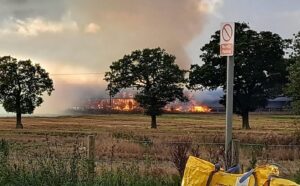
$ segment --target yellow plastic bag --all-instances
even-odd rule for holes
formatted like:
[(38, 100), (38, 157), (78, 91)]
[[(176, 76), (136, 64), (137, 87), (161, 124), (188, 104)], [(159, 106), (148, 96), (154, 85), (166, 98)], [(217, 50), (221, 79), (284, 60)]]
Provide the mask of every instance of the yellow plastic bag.
[(209, 176), (212, 171), (214, 171), (215, 167), (213, 164), (204, 160), (196, 158), (197, 157), (190, 156), (187, 162), (182, 181), (182, 186), (206, 186)]
[(216, 185), (225, 186), (246, 186), (250, 185), (253, 186), (255, 182), (255, 179), (253, 175), (252, 175), (242, 183), (239, 182), (239, 181), (242, 176), (242, 174), (234, 174), (226, 173), (222, 171), (215, 173), (215, 174), (212, 179), (209, 185), (212, 186), (218, 186)]
[(187, 162), (182, 182), (182, 186), (254, 186), (255, 184), (258, 186), (284, 186), (282, 185), (291, 186), (297, 186), (297, 184), (288, 180), (277, 178), (273, 178), (269, 180), (269, 175), (275, 176), (279, 176), (279, 171), (276, 166), (272, 165), (259, 166), (255, 168), (254, 173), (241, 183), (240, 184), (240, 180), (243, 174), (233, 174), (227, 173), (222, 170), (215, 172), (215, 166), (211, 163), (201, 159), (194, 157), (190, 156)]
[(271, 179), (267, 181), (264, 185), (265, 186), (300, 186), (294, 182), (291, 181), (286, 179), (278, 178), (271, 178)]
[[(255, 180), (253, 175), (252, 175), (240, 185), (239, 180), (241, 178), (242, 174), (235, 174), (225, 173), (225, 172), (221, 170), (217, 172), (214, 173), (213, 172), (215, 170), (215, 166), (209, 162), (206, 161), (195, 157), (190, 156), (187, 162), (182, 182), (182, 186), (207, 186), (208, 181), (211, 174), (213, 173), (213, 175), (209, 185), (214, 186), (220, 185), (221, 186), (247, 186), (248, 184), (253, 185), (254, 185)], [(247, 183), (246, 185), (243, 183)]]

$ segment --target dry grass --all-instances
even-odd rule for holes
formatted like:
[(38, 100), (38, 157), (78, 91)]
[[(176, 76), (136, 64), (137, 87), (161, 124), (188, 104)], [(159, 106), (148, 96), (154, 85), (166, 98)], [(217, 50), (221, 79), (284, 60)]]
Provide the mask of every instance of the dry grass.
[[(225, 114), (171, 114), (158, 117), (158, 129), (150, 129), (150, 118), (146, 116), (138, 114), (119, 114), (117, 115), (98, 115), (76, 116), (48, 117), (23, 117), (23, 123), (25, 128), (22, 130), (15, 130), (15, 118), (0, 118), (0, 137), (9, 140), (13, 145), (13, 153), (27, 152), (27, 154), (38, 153), (42, 153), (47, 147), (55, 147), (56, 150), (63, 152), (70, 152), (73, 146), (75, 139), (79, 141), (81, 146), (85, 145), (86, 135), (91, 134), (96, 134), (96, 157), (98, 161), (98, 165), (110, 165), (137, 161), (143, 167), (151, 167), (156, 170), (174, 173), (176, 170), (170, 161), (170, 142), (177, 142), (187, 137), (192, 141), (195, 148), (196, 143), (224, 143)], [(233, 125), (234, 130), (233, 135), (243, 143), (259, 143), (271, 145), (284, 144), (297, 144), (295, 133), (300, 117), (288, 115), (264, 115), (252, 114), (250, 117), (251, 130), (241, 130), (241, 118), (236, 116)], [(293, 167), (288, 167), (289, 170), (296, 171), (299, 164), (299, 152), (293, 149), (270, 148), (265, 152), (263, 148), (259, 148), (257, 155), (259, 163), (272, 162), (278, 162), (290, 166), (289, 162), (294, 161)], [(213, 146), (199, 146), (200, 157), (213, 161), (218, 158), (216, 153), (220, 149), (220, 145)], [(248, 166), (251, 154), (255, 149), (251, 147), (243, 147), (241, 154), (241, 161), (245, 166)]]
[[(224, 114), (193, 114), (171, 115), (165, 115), (158, 118), (158, 129), (150, 129), (150, 118), (144, 115), (134, 114), (120, 115), (75, 116), (51, 117), (52, 118), (42, 117), (23, 117), (24, 130), (15, 130), (15, 118), (0, 118), (0, 133), (1, 137), (19, 141), (25, 141), (31, 140), (40, 141), (47, 135), (51, 136), (64, 137), (64, 140), (68, 140), (68, 137), (80, 136), (92, 133), (98, 134), (98, 136), (108, 137), (115, 133), (137, 134), (140, 136), (146, 136), (157, 141), (173, 141), (182, 136), (188, 136), (198, 141), (207, 142), (222, 142), (224, 138), (225, 122), (225, 118)], [(249, 143), (280, 143), (289, 144), (291, 139), (289, 137), (295, 130), (295, 120), (297, 117), (289, 115), (250, 115), (251, 130), (241, 130), (241, 117), (234, 117), (233, 132), (234, 137)]]

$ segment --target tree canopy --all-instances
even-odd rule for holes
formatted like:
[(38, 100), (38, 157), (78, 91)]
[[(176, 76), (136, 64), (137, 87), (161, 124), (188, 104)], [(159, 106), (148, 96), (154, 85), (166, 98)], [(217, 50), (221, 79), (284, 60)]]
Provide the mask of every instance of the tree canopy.
[[(267, 103), (267, 99), (281, 94), (283, 85), (286, 81), (286, 77), (287, 73), (286, 68), (286, 62), (284, 58), (286, 45), (285, 41), (277, 34), (267, 31), (258, 32), (251, 29), (246, 23), (236, 23), (235, 28), (235, 46), (234, 57), (235, 61), (234, 74), (234, 99), (233, 103), (234, 109), (234, 113), (241, 115), (243, 119), (243, 123), (242, 127), (248, 129), (250, 128), (249, 121), (249, 112), (261, 107), (265, 107)], [(201, 89), (208, 89), (213, 90), (221, 86), (226, 91), (226, 57), (222, 57), (219, 55), (220, 45), (220, 31), (216, 31), (211, 37), (211, 40), (201, 48), (202, 53), (200, 57), (204, 63), (202, 66), (196, 64), (191, 66), (189, 78), (189, 87), (196, 90)], [(220, 103), (225, 105), (226, 93), (221, 99)]]
[(49, 96), (54, 89), (52, 80), (49, 77), (48, 73), (38, 64), (33, 65), (30, 60), (24, 60), (18, 61), (14, 58), (9, 56), (0, 57), (0, 102), (4, 108), (8, 112), (15, 112), (17, 116), (17, 120), (16, 125), (17, 128), (23, 128), (21, 120), (21, 114), (32, 114), (36, 107), (40, 106), (43, 101), (42, 94), (46, 91)]
[(293, 110), (296, 114), (300, 114), (300, 32), (298, 32), (298, 33), (295, 37), (292, 43), (292, 51), (293, 51), (290, 57), (291, 57), (291, 64), (288, 69), (289, 73), (288, 79), (289, 81), (287, 85), (286, 90), (287, 95), (291, 97), (292, 99), (292, 106)]
[(110, 67), (110, 72), (105, 73), (105, 79), (108, 83), (107, 89), (111, 96), (115, 96), (120, 90), (127, 88), (132, 88), (137, 91), (135, 99), (145, 111), (146, 114), (151, 116), (152, 120), (151, 124), (151, 128), (156, 128), (156, 116), (162, 114), (162, 110), (165, 105), (177, 99), (183, 101), (187, 100), (183, 93), (185, 78), (185, 71), (180, 69), (175, 63), (175, 56), (168, 54), (164, 49), (158, 48), (150, 49), (146, 49), (133, 51), (130, 55), (126, 55), (121, 59), (112, 63)]

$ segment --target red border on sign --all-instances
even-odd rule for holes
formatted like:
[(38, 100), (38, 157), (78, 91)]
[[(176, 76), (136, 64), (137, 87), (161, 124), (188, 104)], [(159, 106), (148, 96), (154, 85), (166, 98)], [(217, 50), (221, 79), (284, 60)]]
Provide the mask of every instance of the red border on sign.
[[(233, 35), (233, 30), (230, 24), (225, 24), (222, 29), (222, 36), (223, 40), (227, 42), (230, 41)], [(228, 38), (226, 39), (225, 40), (224, 34), (226, 34)], [(230, 31), (226, 29), (227, 28), (229, 27)], [(227, 32), (229, 31), (229, 33)]]

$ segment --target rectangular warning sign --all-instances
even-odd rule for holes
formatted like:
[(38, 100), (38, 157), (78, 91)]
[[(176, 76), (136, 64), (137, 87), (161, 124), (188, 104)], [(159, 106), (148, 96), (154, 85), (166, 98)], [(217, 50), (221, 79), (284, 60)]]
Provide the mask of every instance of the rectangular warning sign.
[(233, 23), (223, 23), (221, 24), (220, 35), (220, 55), (223, 56), (233, 56), (234, 54), (234, 42), (235, 24)]

